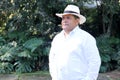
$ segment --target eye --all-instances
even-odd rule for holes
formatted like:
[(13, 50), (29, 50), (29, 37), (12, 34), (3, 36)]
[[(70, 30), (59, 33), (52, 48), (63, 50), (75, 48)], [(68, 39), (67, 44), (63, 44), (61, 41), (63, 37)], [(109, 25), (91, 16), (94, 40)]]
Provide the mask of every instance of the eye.
[(72, 17), (68, 16), (64, 16), (63, 15), (62, 20), (66, 19), (70, 19)]
[(70, 19), (70, 17), (68, 16), (65, 18)]

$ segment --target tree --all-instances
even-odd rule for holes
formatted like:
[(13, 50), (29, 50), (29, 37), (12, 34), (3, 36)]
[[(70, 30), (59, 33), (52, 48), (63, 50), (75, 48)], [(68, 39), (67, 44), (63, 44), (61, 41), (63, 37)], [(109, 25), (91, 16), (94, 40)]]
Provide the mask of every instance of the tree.
[(103, 27), (103, 34), (107, 34), (108, 37), (112, 36), (115, 36), (115, 34), (113, 35), (113, 30), (116, 23), (114, 22), (116, 18), (115, 19), (115, 15), (117, 15), (119, 11), (119, 0), (101, 0), (101, 6), (96, 7), (98, 8), (98, 14), (99, 12), (98, 16), (100, 16), (102, 18), (101, 21), (102, 19), (101, 23)]

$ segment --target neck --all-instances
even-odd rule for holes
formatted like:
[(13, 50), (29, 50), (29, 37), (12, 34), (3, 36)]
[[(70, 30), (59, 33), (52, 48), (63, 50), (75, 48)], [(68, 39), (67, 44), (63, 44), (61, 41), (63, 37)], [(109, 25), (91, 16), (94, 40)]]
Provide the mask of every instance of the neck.
[(67, 37), (68, 36), (70, 32), (68, 33), (69, 32), (64, 32), (64, 36)]
[(64, 34), (66, 38), (69, 34), (70, 34), (71, 30), (72, 32), (74, 28), (72, 29), (68, 31), (69, 30), (64, 30)]

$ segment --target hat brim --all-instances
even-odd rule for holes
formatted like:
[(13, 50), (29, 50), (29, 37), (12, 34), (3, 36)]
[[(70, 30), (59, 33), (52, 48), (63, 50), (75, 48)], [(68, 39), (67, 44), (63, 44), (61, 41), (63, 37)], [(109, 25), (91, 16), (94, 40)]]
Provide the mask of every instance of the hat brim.
[(57, 13), (56, 12), (56, 16), (60, 17), (61, 19), (62, 17), (62, 16), (70, 14), (78, 16), (80, 19), (79, 24), (81, 24), (85, 23), (86, 19), (83, 15), (72, 13), (59, 13), (61, 14)]

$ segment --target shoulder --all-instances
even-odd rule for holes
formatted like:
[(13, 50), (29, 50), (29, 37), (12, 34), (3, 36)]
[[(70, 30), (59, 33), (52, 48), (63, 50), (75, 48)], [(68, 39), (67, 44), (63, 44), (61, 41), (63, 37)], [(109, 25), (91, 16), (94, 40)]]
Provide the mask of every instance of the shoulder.
[(79, 29), (79, 33), (85, 41), (97, 41), (95, 39), (91, 34), (84, 30), (83, 29)]
[(62, 30), (61, 32), (55, 35), (52, 41), (52, 43), (53, 43), (61, 39), (63, 32), (62, 34)]
[(62, 31), (57, 34), (55, 36), (53, 39), (54, 40), (62, 37)]

